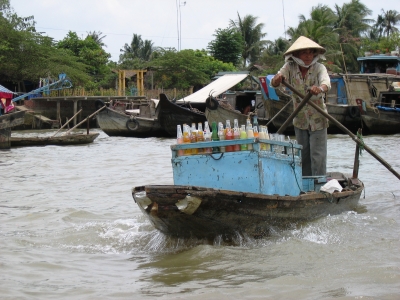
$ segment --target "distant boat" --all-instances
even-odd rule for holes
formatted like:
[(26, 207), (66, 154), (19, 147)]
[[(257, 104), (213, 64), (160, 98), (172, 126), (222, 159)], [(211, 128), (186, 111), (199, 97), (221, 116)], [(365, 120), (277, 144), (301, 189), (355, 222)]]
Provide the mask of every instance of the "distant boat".
[(177, 125), (181, 125), (185, 123), (189, 125), (189, 126), (193, 123), (198, 124), (199, 122), (204, 123), (206, 119), (204, 112), (191, 108), (190, 103), (184, 104), (186, 103), (177, 104), (170, 101), (165, 94), (161, 93), (160, 95), (159, 108), (159, 116), (158, 116), (161, 128), (167, 132), (169, 136), (176, 137), (177, 131)]
[(160, 106), (157, 99), (153, 99), (149, 100), (117, 101), (105, 104), (102, 100), (96, 100), (96, 109), (106, 104), (106, 108), (99, 112), (96, 117), (99, 126), (107, 135), (112, 136), (139, 137), (160, 137), (171, 136), (160, 126), (159, 117)]
[[(233, 124), (234, 119), (238, 119), (238, 126), (246, 124), (248, 118), (253, 123), (255, 115), (257, 117), (257, 121), (259, 125), (265, 125), (268, 123), (268, 119), (263, 117), (259, 117), (259, 115), (265, 116), (264, 109), (264, 104), (262, 98), (258, 109), (255, 104), (253, 108), (246, 115), (240, 111), (233, 108), (230, 103), (226, 100), (219, 99), (209, 96), (206, 101), (206, 107), (205, 114), (207, 119), (209, 123), (216, 122), (216, 123), (221, 122), (225, 125), (226, 120), (230, 120), (231, 127)], [(269, 128), (273, 127), (272, 123)]]
[[(370, 99), (367, 97), (360, 97), (359, 103), (361, 110), (361, 117), (368, 133), (375, 134), (391, 134), (400, 133), (400, 58), (398, 52), (394, 51), (389, 55), (371, 55), (357, 58), (361, 63), (361, 71), (366, 78), (368, 85), (368, 90), (371, 95)], [(381, 72), (379, 73), (371, 73), (373, 72)]]
[(24, 121), (25, 111), (19, 111), (17, 112), (12, 112), (2, 115), (0, 115), (0, 149), (10, 149), (11, 145), (10, 138), (11, 140), (11, 128), (24, 123)]
[(12, 147), (40, 146), (54, 145), (59, 146), (76, 145), (80, 145), (92, 143), (99, 135), (99, 133), (95, 133), (79, 134), (71, 133), (73, 134), (62, 135), (53, 137), (49, 136), (43, 137), (37, 136), (39, 137), (15, 137), (11, 136), (10, 141)]

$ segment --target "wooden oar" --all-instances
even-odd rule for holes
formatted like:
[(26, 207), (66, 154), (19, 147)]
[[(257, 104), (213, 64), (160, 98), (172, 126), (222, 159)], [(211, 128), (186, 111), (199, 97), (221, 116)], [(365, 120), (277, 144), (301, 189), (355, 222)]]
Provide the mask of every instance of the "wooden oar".
[[(278, 134), (282, 134), (290, 123), (291, 123), (294, 118), (303, 107), (307, 104), (309, 100), (312, 96), (312, 95), (310, 92), (306, 94), (308, 95), (302, 97), (303, 99), (298, 106), (288, 118), (281, 126), (277, 132)], [(282, 80), (282, 83), (284, 83), (284, 80)]]
[[(355, 135), (338, 121), (314, 103), (311, 101), (307, 103), (319, 112), (319, 113), (328, 119), (333, 123), (339, 128), (349, 135), (356, 143), (362, 147), (370, 154), (376, 159), (384, 166), (393, 174), (399, 179), (400, 179), (400, 174), (398, 173), (382, 158), (370, 148), (366, 145)], [(305, 97), (303, 94), (298, 91), (292, 86), (285, 81), (282, 81), (282, 84), (289, 88), (291, 90), (300, 97), (304, 99)]]
[(99, 109), (89, 116), (73, 127), (64, 134), (65, 135), (69, 134), (70, 132), (71, 131), (83, 123), (87, 120), (89, 119), (98, 113), (106, 107), (105, 105), (103, 106)]
[(267, 126), (283, 111), (285, 110), (292, 101), (293, 100), (289, 100), (287, 104), (285, 104), (285, 106), (280, 110), (278, 112), (272, 119), (270, 119), (266, 125)]
[[(71, 121), (82, 111), (82, 108), (69, 120), (52, 136), (49, 138), (52, 138), (57, 135), (58, 132), (60, 131)], [(61, 120), (60, 121), (61, 123)]]

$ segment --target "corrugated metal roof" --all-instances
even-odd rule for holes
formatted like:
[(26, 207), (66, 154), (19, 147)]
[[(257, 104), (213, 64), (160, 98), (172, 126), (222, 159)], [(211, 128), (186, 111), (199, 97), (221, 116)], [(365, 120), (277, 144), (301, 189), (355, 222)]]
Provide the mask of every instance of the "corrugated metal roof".
[(198, 91), (184, 98), (180, 99), (175, 102), (180, 103), (187, 102), (196, 103), (205, 103), (206, 99), (210, 94), (215, 97), (221, 94), (231, 88), (245, 79), (248, 75), (247, 73), (245, 74), (225, 74), (209, 84)]
[(8, 93), (13, 94), (13, 92), (4, 87), (5, 86), (0, 85), (0, 92)]

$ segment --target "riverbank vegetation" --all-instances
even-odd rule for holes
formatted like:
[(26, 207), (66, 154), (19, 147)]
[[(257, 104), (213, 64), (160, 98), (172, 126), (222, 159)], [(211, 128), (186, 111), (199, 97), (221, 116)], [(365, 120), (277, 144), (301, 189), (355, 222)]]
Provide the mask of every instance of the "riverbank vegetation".
[[(327, 49), (325, 65), (331, 72), (360, 72), (356, 57), (363, 56), (365, 52), (382, 53), (398, 50), (400, 46), (400, 35), (397, 27), (400, 23), (400, 14), (395, 10), (382, 10), (376, 20), (370, 19), (372, 11), (359, 0), (351, 0), (341, 6), (336, 4), (332, 7), (323, 4), (310, 8), (310, 16), (300, 15), (297, 27), (288, 28), (284, 36), (272, 41), (264, 39), (268, 34), (263, 31), (264, 25), (256, 16), (250, 15), (241, 16), (240, 12), (231, 19), (227, 19), (227, 28), (216, 28), (213, 40), (203, 49), (182, 50), (178, 51), (174, 48), (162, 48), (157, 46), (150, 40), (143, 40), (140, 34), (133, 33), (131, 41), (121, 46), (121, 53), (118, 62), (111, 61), (103, 41), (104, 35), (100, 32), (88, 32), (86, 37), (79, 37), (76, 32), (71, 31), (59, 42), (35, 30), (34, 16), (20, 17), (10, 5), (9, 0), (0, 0), (0, 83), (15, 91), (26, 92), (36, 88), (40, 78), (56, 78), (59, 73), (66, 73), (73, 83), (74, 87), (95, 90), (115, 88), (118, 77), (118, 70), (146, 70), (145, 89), (198, 89), (210, 82), (215, 74), (220, 72), (249, 70), (255, 75), (275, 73), (283, 65), (283, 54), (293, 42), (302, 35), (310, 38)], [(127, 91), (135, 91), (136, 80), (130, 78), (127, 82)]]

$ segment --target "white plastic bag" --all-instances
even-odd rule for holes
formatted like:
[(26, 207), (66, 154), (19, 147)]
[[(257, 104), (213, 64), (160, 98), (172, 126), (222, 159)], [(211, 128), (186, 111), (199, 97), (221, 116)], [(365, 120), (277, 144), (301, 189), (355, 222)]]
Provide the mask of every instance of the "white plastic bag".
[(329, 181), (319, 189), (321, 190), (319, 191), (326, 192), (331, 194), (336, 191), (342, 192), (342, 188), (339, 182), (335, 179), (332, 179)]

